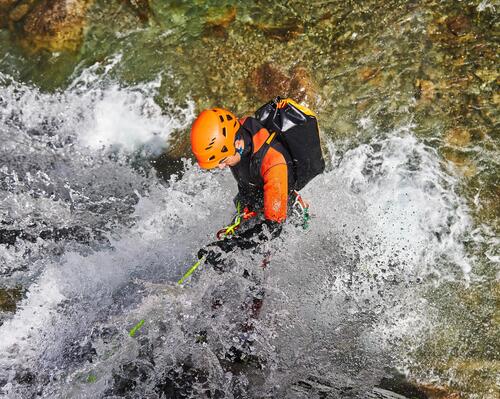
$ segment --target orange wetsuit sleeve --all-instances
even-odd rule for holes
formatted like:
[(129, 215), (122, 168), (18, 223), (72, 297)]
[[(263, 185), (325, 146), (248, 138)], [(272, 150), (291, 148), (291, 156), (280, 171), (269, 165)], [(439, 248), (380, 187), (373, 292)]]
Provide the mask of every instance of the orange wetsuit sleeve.
[(264, 213), (265, 219), (277, 222), (283, 222), (287, 216), (288, 190), (288, 168), (282, 154), (271, 148), (266, 155), (262, 165), (261, 172), (264, 182)]

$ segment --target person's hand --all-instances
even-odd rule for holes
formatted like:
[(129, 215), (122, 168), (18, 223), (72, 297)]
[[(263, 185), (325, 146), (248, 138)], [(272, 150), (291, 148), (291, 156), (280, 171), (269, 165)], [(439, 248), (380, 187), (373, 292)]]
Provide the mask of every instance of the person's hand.
[(211, 265), (216, 266), (220, 264), (223, 260), (222, 254), (229, 252), (234, 248), (231, 244), (232, 241), (229, 239), (225, 239), (223, 240), (217, 241), (204, 247), (199, 250), (197, 255), (199, 260), (200, 259), (205, 256), (205, 261)]
[(222, 261), (222, 253), (218, 247), (211, 245), (209, 245), (199, 250), (197, 255), (200, 260), (203, 256), (205, 258), (205, 262), (212, 265), (213, 266), (218, 266)]

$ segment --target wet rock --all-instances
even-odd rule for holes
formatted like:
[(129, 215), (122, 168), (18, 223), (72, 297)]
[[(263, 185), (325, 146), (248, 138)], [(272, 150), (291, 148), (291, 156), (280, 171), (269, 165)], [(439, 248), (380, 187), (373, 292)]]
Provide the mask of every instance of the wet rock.
[(290, 84), (288, 96), (296, 100), (296, 101), (303, 102), (312, 107), (317, 101), (317, 94), (318, 90), (316, 85), (309, 73), (307, 69), (303, 67), (296, 67), (292, 72), (292, 78)]
[(463, 15), (448, 17), (445, 22), (446, 26), (451, 33), (457, 36), (461, 36), (467, 33), (471, 28), (470, 19)]
[(103, 242), (107, 240), (101, 232), (92, 232), (84, 228), (78, 226), (55, 228), (43, 230), (36, 233), (32, 233), (19, 229), (0, 229), (0, 244), (15, 245), (17, 240), (23, 240), (31, 242), (35, 242), (39, 239), (59, 241), (63, 240), (74, 240), (82, 243), (89, 244), (95, 240), (98, 240)]
[(445, 138), (445, 142), (448, 144), (453, 146), (464, 147), (470, 144), (471, 138), (470, 133), (466, 129), (462, 128), (454, 128), (446, 132)]
[(35, 374), (28, 370), (22, 370), (17, 372), (14, 378), (17, 383), (25, 385), (23, 384), (29, 385), (33, 384), (36, 380), (36, 378)]
[[(161, 155), (156, 159), (151, 162), (153, 166), (161, 178), (167, 181), (174, 174), (181, 175), (183, 170), (183, 163), (181, 159), (183, 157), (191, 158), (193, 154), (185, 152), (187, 153), (179, 157), (174, 155), (169, 152)], [(189, 141), (189, 139), (186, 140)]]
[(456, 151), (445, 149), (443, 153), (444, 158), (452, 163), (465, 177), (469, 177), (474, 176), (477, 172), (477, 167), (466, 155)]
[(263, 23), (259, 23), (253, 24), (253, 26), (263, 32), (266, 37), (277, 40), (283, 42), (287, 42), (298, 37), (303, 34), (305, 30), (303, 24), (298, 20), (289, 19), (291, 20), (284, 21), (281, 25), (276, 25)]
[(7, 26), (8, 18), (10, 11), (15, 5), (18, 0), (0, 0), (0, 29), (4, 28)]
[(24, 18), (30, 9), (31, 4), (27, 3), (21, 3), (12, 10), (9, 15), (9, 20), (13, 22), (17, 22)]
[(261, 101), (266, 101), (278, 95), (284, 95), (284, 93), (288, 92), (290, 78), (279, 68), (268, 62), (266, 62), (251, 71), (248, 81), (249, 90)]
[(185, 130), (179, 130), (173, 133), (169, 141), (169, 147), (167, 151), (168, 156), (172, 159), (179, 159), (183, 157), (191, 157), (190, 129)]
[(58, 51), (65, 50), (74, 51), (80, 46), (83, 36), (83, 30), (85, 23), (86, 14), (93, 0), (82, 0), (78, 1), (66, 0), (41, 0), (28, 14), (24, 20), (23, 32), (24, 36), (23, 44), (33, 50), (45, 49), (51, 51)]
[(17, 307), (17, 303), (21, 300), (24, 292), (22, 288), (18, 287), (14, 288), (0, 288), (0, 311), (7, 312), (15, 312)]
[(19, 0), (0, 0), (0, 11), (7, 10), (8, 10), (14, 6)]
[(312, 106), (316, 103), (317, 97), (317, 88), (307, 69), (300, 66), (296, 67), (288, 74), (270, 63), (267, 62), (255, 68), (250, 74), (247, 82), (248, 90), (256, 96), (259, 101), (267, 101), (279, 95), (283, 97), (289, 97)]
[(155, 387), (155, 389), (162, 397), (171, 398), (176, 398), (201, 397), (198, 395), (202, 392), (208, 395), (202, 397), (217, 397), (221, 398), (220, 394), (223, 393), (215, 389), (215, 392), (212, 393), (209, 386), (209, 376), (206, 370), (196, 368), (188, 361), (179, 366), (168, 370), (160, 380)]
[(428, 384), (419, 385), (420, 390), (425, 393), (427, 399), (460, 399), (460, 395), (457, 393), (452, 391), (448, 388), (441, 386), (436, 386)]
[(152, 14), (152, 9), (150, 4), (150, 0), (127, 0), (128, 5), (132, 8), (142, 22), (147, 22)]

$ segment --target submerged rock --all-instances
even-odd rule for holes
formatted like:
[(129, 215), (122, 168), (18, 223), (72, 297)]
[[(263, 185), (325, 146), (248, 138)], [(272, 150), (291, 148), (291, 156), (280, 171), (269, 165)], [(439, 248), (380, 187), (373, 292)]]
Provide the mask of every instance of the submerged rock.
[(289, 91), (289, 96), (296, 100), (300, 102), (304, 102), (311, 106), (317, 102), (317, 87), (311, 76), (309, 72), (306, 68), (302, 67), (296, 67), (292, 72), (292, 78), (290, 82)]
[(429, 384), (418, 385), (421, 391), (425, 393), (427, 399), (460, 399), (460, 395), (457, 393), (452, 391), (448, 388), (441, 386), (437, 386)]
[(471, 135), (466, 129), (462, 128), (453, 128), (446, 132), (445, 139), (446, 143), (453, 146), (464, 147), (470, 144), (471, 140)]
[(4, 28), (8, 25), (7, 24), (11, 10), (17, 2), (19, 0), (0, 0), (0, 29)]
[(287, 42), (298, 37), (304, 33), (305, 31), (304, 27), (300, 20), (296, 20), (291, 19), (287, 20), (281, 24), (258, 23), (251, 24), (252, 26), (263, 32), (266, 37), (277, 40), (283, 42)]
[(147, 22), (152, 14), (152, 8), (151, 10), (150, 0), (126, 0), (129, 5), (135, 12), (139, 18), (142, 22)]
[(281, 94), (287, 92), (290, 78), (279, 68), (268, 62), (265, 62), (251, 71), (247, 82), (250, 90), (260, 101), (266, 101), (281, 93)]
[(74, 51), (78, 49), (81, 43), (83, 36), (83, 32), (87, 11), (94, 0), (42, 0), (28, 13), (23, 22), (23, 43), (27, 47), (35, 51), (42, 49), (53, 51), (69, 50)]
[(448, 17), (445, 22), (448, 29), (453, 35), (460, 36), (466, 34), (471, 28), (470, 20), (464, 15), (460, 15), (458, 16)]
[(227, 8), (210, 8), (205, 19), (204, 28), (203, 32), (205, 37), (213, 36), (219, 38), (227, 39), (228, 35), (227, 29), (230, 24), (233, 23), (236, 18), (236, 7), (232, 6)]
[(317, 92), (316, 86), (306, 68), (300, 66), (293, 69), (288, 73), (283, 72), (280, 68), (268, 62), (266, 62), (251, 71), (247, 81), (247, 85), (250, 92), (252, 92), (259, 101), (267, 101), (279, 95), (285, 97), (289, 97), (299, 101), (307, 103), (307, 105), (311, 105), (316, 102)]
[(210, 8), (205, 19), (205, 26), (210, 27), (220, 27), (227, 28), (236, 18), (236, 6), (225, 8)]
[(17, 304), (21, 299), (23, 295), (23, 290), (19, 287), (14, 288), (0, 288), (0, 311), (7, 312), (16, 312)]
[(477, 168), (473, 161), (472, 161), (464, 154), (460, 152), (452, 150), (447, 149), (443, 149), (443, 154), (444, 158), (452, 163), (460, 172), (464, 177), (469, 177), (474, 176), (477, 172)]
[(24, 18), (30, 10), (34, 4), (34, 0), (27, 0), (19, 2), (18, 3), (11, 11), (9, 15), (9, 20), (12, 22), (17, 22)]
[(417, 79), (416, 84), (416, 88), (417, 90), (416, 94), (416, 98), (421, 102), (431, 102), (435, 97), (435, 86), (433, 82), (428, 80), (423, 80)]

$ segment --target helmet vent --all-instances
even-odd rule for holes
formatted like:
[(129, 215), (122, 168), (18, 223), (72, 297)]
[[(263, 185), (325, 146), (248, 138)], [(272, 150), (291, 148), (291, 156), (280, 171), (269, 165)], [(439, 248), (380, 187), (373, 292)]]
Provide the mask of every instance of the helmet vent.
[(223, 121), (224, 123), (224, 119), (222, 115), (219, 115), (219, 117), (222, 123)]
[(215, 159), (215, 155), (212, 155), (209, 159), (209, 161), (211, 161)]
[(226, 137), (227, 137), (226, 128), (227, 127), (223, 127), (222, 132), (223, 136)]
[(233, 118), (230, 116), (232, 115), (226, 114), (226, 117), (228, 121), (232, 120)]
[(208, 150), (212, 148), (214, 146), (211, 145), (207, 147), (206, 146), (205, 150)]
[(222, 153), (228, 152), (228, 148), (225, 146), (223, 146), (221, 150), (221, 154)]
[(235, 121), (233, 127), (236, 127), (237, 125), (237, 121)]

